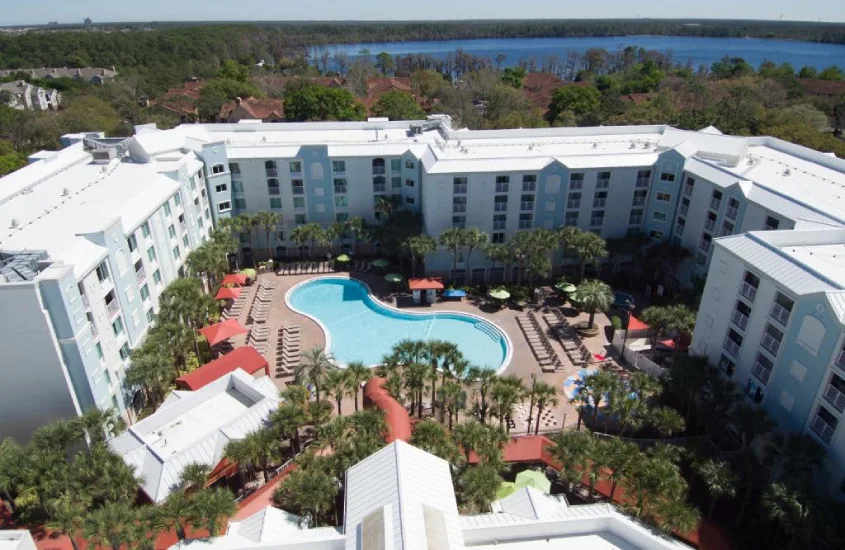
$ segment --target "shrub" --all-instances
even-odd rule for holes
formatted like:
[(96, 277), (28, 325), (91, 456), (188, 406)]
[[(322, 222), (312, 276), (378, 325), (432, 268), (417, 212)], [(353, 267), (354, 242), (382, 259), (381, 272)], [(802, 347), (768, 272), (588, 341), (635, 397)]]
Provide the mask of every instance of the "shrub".
[(614, 331), (619, 330), (623, 328), (623, 324), (621, 318), (618, 316), (612, 316), (611, 319), (611, 324), (613, 328)]

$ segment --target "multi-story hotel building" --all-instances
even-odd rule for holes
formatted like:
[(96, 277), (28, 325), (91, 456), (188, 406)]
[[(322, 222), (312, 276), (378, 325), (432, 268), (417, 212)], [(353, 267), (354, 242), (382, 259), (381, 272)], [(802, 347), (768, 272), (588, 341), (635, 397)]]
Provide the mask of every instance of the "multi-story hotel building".
[[(777, 383), (779, 359), (770, 338), (784, 341), (795, 321), (782, 311), (798, 311), (804, 298), (765, 266), (747, 265), (743, 250), (733, 252), (728, 243), (798, 238), (806, 233), (789, 229), (845, 227), (845, 161), (769, 137), (726, 137), (711, 127), (694, 133), (663, 126), (528, 129), (477, 131), (452, 129), (449, 117), (439, 115), (423, 121), (277, 124), (243, 120), (240, 124), (184, 125), (168, 131), (139, 126), (135, 136), (118, 142), (93, 138), (60, 151), (35, 155), (34, 163), (0, 181), (0, 249), (4, 258), (0, 347), (9, 359), (3, 363), (2, 433), (26, 433), (39, 423), (92, 406), (127, 405), (118, 385), (127, 354), (142, 338), (154, 314), (159, 283), (141, 282), (157, 271), (162, 286), (178, 275), (184, 255), (222, 218), (268, 210), (280, 213), (283, 220), (270, 238), (241, 236), (244, 260), (269, 254), (281, 259), (300, 256), (289, 235), (297, 225), (314, 222), (324, 225), (361, 215), (368, 224), (379, 224), (381, 197), (421, 215), (423, 230), (434, 237), (450, 226), (478, 227), (495, 242), (505, 242), (520, 230), (572, 225), (610, 239), (643, 232), (655, 242), (679, 243), (693, 254), (675, 276), (681, 284), (710, 272), (692, 348), (720, 364), (726, 337), (742, 348), (733, 355), (733, 377), (745, 389), (747, 373), (769, 366), (771, 385)], [(827, 373), (838, 354), (798, 359), (806, 369), (805, 392), (789, 392), (796, 399), (790, 410), (782, 408), (780, 391), (752, 388), (749, 397), (771, 410), (783, 427), (803, 426), (812, 431), (817, 413), (808, 402), (835, 385)], [(714, 297), (714, 285), (729, 285), (727, 274), (746, 269), (761, 283), (772, 280), (765, 311), (739, 297), (729, 311), (720, 309), (730, 290), (721, 289), (722, 302)], [(470, 267), (472, 280), (501, 281), (503, 273), (476, 251)], [(452, 256), (444, 248), (427, 259), (429, 274), (450, 276)], [(835, 447), (841, 431), (826, 415), (822, 439)], [(824, 321), (825, 341), (839, 341), (842, 326)], [(746, 327), (732, 327), (734, 309), (746, 317)], [(736, 339), (769, 345), (758, 354)], [(466, 267), (461, 257), (455, 278), (462, 277)], [(830, 414), (840, 414), (835, 399)]]

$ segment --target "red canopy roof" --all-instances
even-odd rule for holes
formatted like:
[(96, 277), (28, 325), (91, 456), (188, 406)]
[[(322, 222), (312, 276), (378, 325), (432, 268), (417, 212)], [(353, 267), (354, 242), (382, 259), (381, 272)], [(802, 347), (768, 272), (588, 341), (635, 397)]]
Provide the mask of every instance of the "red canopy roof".
[(179, 389), (188, 390), (196, 390), (240, 368), (250, 374), (254, 374), (263, 369), (265, 374), (269, 375), (268, 361), (251, 346), (242, 346), (225, 355), (217, 359), (205, 364), (191, 372), (176, 379), (176, 384)]
[(393, 398), (383, 386), (386, 380), (383, 378), (373, 377), (365, 384), (363, 392), (364, 398), (370, 401), (377, 407), (383, 411), (385, 415), (385, 419), (388, 429), (388, 433), (385, 438), (385, 443), (390, 443), (396, 440), (409, 441), (411, 434), (410, 418), (406, 409), (398, 402)]
[[(542, 462), (552, 466), (554, 462), (548, 450), (553, 444), (548, 438), (542, 435), (529, 435), (527, 436), (519, 436), (511, 438), (507, 444), (503, 447), (503, 458), (506, 463), (533, 462)], [(478, 457), (474, 451), (470, 455), (469, 462), (473, 464), (479, 461)]]
[(631, 314), (629, 318), (628, 329), (629, 331), (644, 330), (648, 330), (649, 326), (632, 315)]
[(221, 287), (217, 294), (216, 293), (215, 299), (220, 300), (232, 300), (236, 299), (240, 296), (241, 292), (240, 288), (225, 287)]
[(444, 286), (442, 282), (439, 278), (412, 278), (408, 280), (410, 290), (444, 289)]
[(222, 285), (233, 285), (242, 286), (246, 284), (247, 280), (247, 276), (243, 274), (228, 274), (223, 278)]
[(199, 331), (208, 341), (211, 346), (215, 345), (237, 335), (246, 333), (247, 329), (242, 326), (237, 320), (232, 318), (219, 323), (202, 328)]

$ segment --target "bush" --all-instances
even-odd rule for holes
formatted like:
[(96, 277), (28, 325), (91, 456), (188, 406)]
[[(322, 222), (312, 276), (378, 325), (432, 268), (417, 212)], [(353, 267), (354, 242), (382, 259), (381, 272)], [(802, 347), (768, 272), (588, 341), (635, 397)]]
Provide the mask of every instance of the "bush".
[(611, 324), (613, 328), (614, 331), (623, 329), (623, 324), (621, 318), (618, 316), (612, 316), (611, 319)]

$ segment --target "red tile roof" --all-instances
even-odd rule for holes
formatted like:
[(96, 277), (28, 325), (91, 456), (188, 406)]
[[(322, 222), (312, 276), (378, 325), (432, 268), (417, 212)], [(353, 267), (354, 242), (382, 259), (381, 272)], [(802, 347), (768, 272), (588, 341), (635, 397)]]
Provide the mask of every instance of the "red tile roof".
[(565, 84), (561, 79), (551, 73), (534, 72), (527, 73), (523, 80), (523, 94), (538, 108), (547, 111), (551, 102), (552, 92)]
[(282, 121), (284, 114), (282, 99), (246, 97), (240, 100), (227, 101), (221, 108), (219, 118), (228, 122), (237, 122), (242, 119), (255, 119), (272, 122)]
[(413, 278), (408, 281), (410, 290), (412, 290), (444, 289), (442, 281), (438, 278)]
[(240, 368), (250, 374), (254, 374), (263, 369), (269, 376), (269, 366), (267, 360), (251, 346), (242, 346), (223, 356), (202, 366), (191, 372), (176, 379), (176, 384), (179, 389), (188, 390), (196, 390)]
[(824, 95), (837, 97), (845, 95), (845, 81), (835, 81), (816, 79), (801, 79), (799, 80), (805, 92), (816, 95)]

